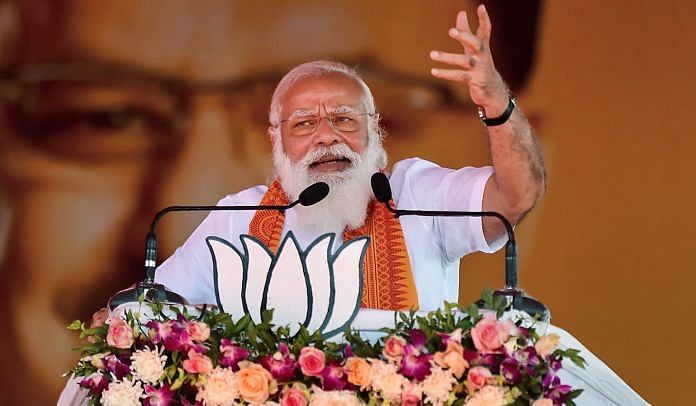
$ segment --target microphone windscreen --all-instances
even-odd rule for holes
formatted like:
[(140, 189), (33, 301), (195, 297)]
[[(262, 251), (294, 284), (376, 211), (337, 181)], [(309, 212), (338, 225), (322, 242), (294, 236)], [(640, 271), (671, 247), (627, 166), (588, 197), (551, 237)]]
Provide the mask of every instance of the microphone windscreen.
[(382, 203), (388, 203), (392, 198), (392, 193), (388, 178), (383, 172), (377, 172), (372, 175), (371, 180), (371, 184), (373, 193), (378, 201)]
[(328, 195), (329, 191), (329, 187), (327, 183), (323, 182), (318, 182), (311, 185), (301, 192), (298, 199), (300, 203), (304, 206), (310, 206), (315, 204), (324, 199)]

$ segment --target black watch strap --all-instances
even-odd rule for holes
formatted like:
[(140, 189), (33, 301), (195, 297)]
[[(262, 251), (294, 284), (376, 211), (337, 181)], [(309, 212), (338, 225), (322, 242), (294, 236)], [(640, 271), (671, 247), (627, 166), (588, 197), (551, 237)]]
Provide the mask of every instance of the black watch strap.
[(516, 99), (511, 94), (507, 108), (499, 117), (491, 118), (486, 117), (485, 110), (480, 105), (478, 108), (478, 113), (481, 120), (485, 126), (489, 127), (494, 126), (498, 126), (504, 124), (510, 117), (516, 105)]

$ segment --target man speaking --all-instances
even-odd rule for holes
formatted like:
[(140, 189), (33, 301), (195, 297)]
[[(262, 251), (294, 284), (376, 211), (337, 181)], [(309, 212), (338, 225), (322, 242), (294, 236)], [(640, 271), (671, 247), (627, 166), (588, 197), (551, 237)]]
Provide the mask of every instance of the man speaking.
[[(372, 240), (364, 260), (362, 308), (435, 310), (444, 301), (457, 302), (459, 258), (473, 251), (493, 252), (502, 245), (504, 226), (495, 218), (394, 218), (384, 207), (373, 200), (370, 179), (372, 174), (385, 168), (387, 164), (377, 110), (370, 89), (354, 70), (338, 62), (316, 61), (294, 67), (277, 85), (271, 101), (268, 134), (273, 147), (273, 159), (276, 177), (269, 186), (257, 186), (223, 198), (219, 205), (280, 205), (296, 199), (307, 186), (322, 180), (331, 186), (329, 196), (316, 205), (280, 212), (216, 212), (211, 214), (173, 255), (158, 268), (156, 280), (194, 303), (215, 303), (211, 255), (204, 240), (211, 235), (223, 237), (239, 246), (239, 235), (247, 234), (262, 240), (273, 252), (288, 232), (292, 231), (301, 247), (306, 247), (325, 232), (337, 234), (334, 250), (343, 242), (367, 234)], [(430, 72), (436, 77), (466, 84), (488, 134), (492, 167), (447, 169), (415, 157), (395, 163), (390, 178), (396, 208), (436, 210), (497, 211), (515, 224), (544, 194), (545, 182), (542, 157), (531, 127), (494, 66), (490, 50), (491, 23), (484, 5), (477, 9), (479, 24), (475, 35), (470, 29), (465, 12), (460, 12), (449, 35), (463, 46), (463, 54), (432, 51), (432, 60), (450, 65), (448, 69), (435, 68)], [(466, 136), (453, 127), (451, 137)]]

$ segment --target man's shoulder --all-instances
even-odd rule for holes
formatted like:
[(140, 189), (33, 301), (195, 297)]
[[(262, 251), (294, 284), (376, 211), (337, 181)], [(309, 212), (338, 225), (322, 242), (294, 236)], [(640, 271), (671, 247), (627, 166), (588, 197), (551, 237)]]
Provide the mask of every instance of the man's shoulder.
[(217, 205), (255, 205), (259, 203), (269, 187), (265, 185), (257, 185), (236, 193), (226, 195), (218, 201)]
[(417, 157), (411, 157), (395, 162), (389, 175), (390, 178), (395, 178), (406, 176), (425, 169), (432, 168), (439, 168), (440, 166), (430, 161)]

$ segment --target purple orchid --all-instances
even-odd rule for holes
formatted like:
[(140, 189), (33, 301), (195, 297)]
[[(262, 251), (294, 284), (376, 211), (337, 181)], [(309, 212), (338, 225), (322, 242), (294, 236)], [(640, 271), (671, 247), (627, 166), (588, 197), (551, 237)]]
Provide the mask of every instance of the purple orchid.
[(445, 348), (450, 340), (454, 341), (459, 344), (461, 344), (462, 338), (462, 329), (459, 328), (450, 333), (444, 333), (438, 332), (436, 333), (441, 339), (442, 348)]
[(167, 337), (173, 333), (172, 328), (173, 322), (169, 321), (162, 323), (152, 320), (145, 325), (149, 328), (148, 335), (150, 337), (153, 344), (158, 344), (164, 340)]
[(109, 354), (101, 360), (104, 365), (106, 370), (111, 373), (119, 380), (124, 379), (122, 378), (131, 373), (130, 366), (130, 358), (126, 357), (120, 359), (113, 354)]
[(513, 352), (512, 356), (517, 362), (521, 366), (526, 370), (527, 374), (532, 375), (534, 374), (534, 367), (538, 366), (540, 361), (537, 355), (537, 353), (534, 347), (530, 346), (531, 347), (522, 348), (517, 350)]
[(521, 373), (519, 369), (519, 365), (514, 358), (506, 358), (502, 363), (500, 368), (501, 374), (506, 380), (514, 385), (518, 383), (521, 379)]
[(321, 380), (323, 390), (329, 391), (330, 390), (343, 390), (346, 386), (347, 382), (347, 378), (344, 372), (343, 368), (339, 363), (335, 361), (330, 361), (325, 367), (321, 374), (320, 380)]
[(246, 359), (249, 355), (249, 351), (243, 348), (236, 346), (231, 340), (227, 339), (222, 339), (220, 346), (220, 357), (218, 361), (219, 365), (225, 367), (231, 368), (235, 372), (239, 370), (238, 362)]
[(344, 352), (344, 358), (347, 359), (353, 357), (354, 355), (352, 348), (352, 347), (349, 342), (345, 345)]
[(568, 385), (564, 385), (556, 384), (554, 387), (549, 389), (544, 392), (544, 397), (551, 399), (554, 405), (563, 405), (566, 403), (567, 397), (572, 388)]
[(414, 329), (410, 331), (409, 341), (410, 345), (415, 348), (422, 352), (425, 346), (426, 340), (426, 335), (422, 330), (418, 329)]
[(562, 359), (560, 358), (550, 357), (548, 361), (549, 368), (553, 371), (556, 372), (562, 368)]
[(98, 395), (105, 390), (108, 386), (109, 382), (102, 374), (97, 372), (90, 375), (79, 382), (79, 386), (89, 390), (93, 395)]
[(169, 384), (163, 384), (161, 388), (157, 388), (151, 385), (145, 385), (145, 398), (143, 401), (143, 406), (168, 406), (172, 403), (174, 398), (175, 392), (171, 390)]
[(426, 376), (430, 374), (430, 361), (432, 358), (432, 354), (422, 354), (420, 350), (417, 347), (410, 345), (404, 347), (404, 355), (401, 362), (400, 371), (406, 377), (412, 378), (419, 382), (425, 379)]
[(279, 345), (279, 349), (276, 353), (267, 355), (261, 358), (259, 362), (263, 367), (270, 371), (272, 376), (279, 382), (284, 382), (289, 381), (295, 378), (297, 368), (298, 364), (292, 355), (289, 351), (288, 346), (282, 342)]

